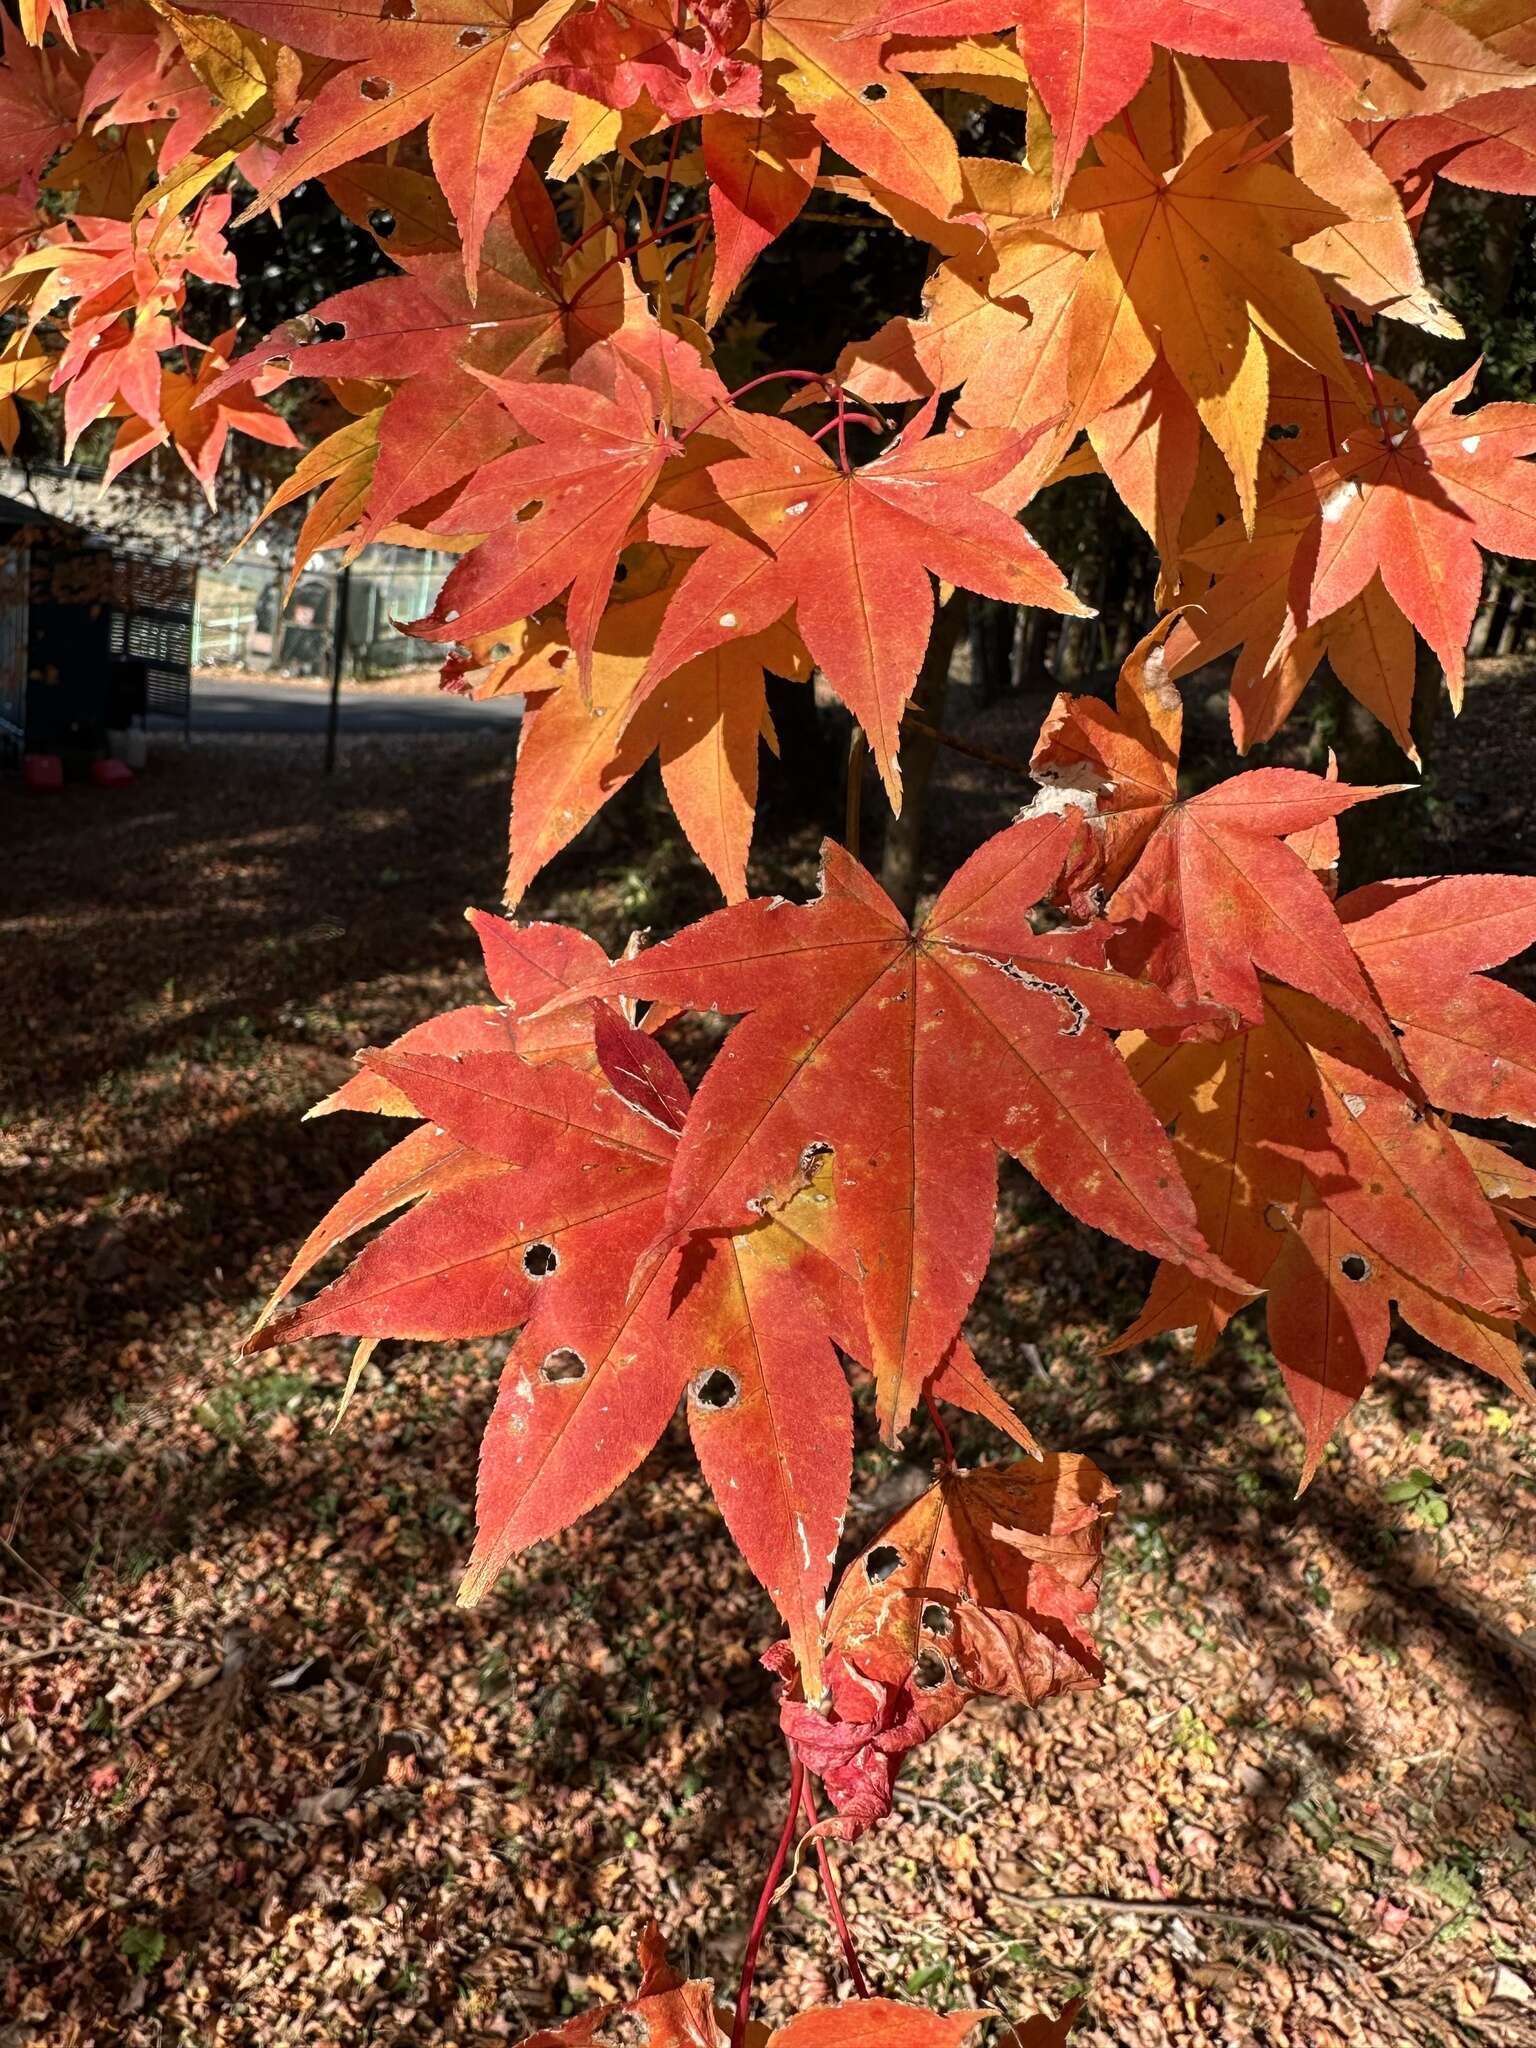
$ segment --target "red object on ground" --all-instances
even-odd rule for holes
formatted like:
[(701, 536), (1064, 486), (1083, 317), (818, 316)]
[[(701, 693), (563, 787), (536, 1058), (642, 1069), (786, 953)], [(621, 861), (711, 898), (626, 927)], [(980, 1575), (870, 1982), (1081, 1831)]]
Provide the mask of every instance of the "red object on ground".
[(93, 761), (90, 768), (90, 780), (94, 786), (106, 788), (115, 788), (128, 785), (135, 779), (133, 772), (126, 763), (115, 759), (106, 758)]
[(62, 759), (58, 755), (28, 754), (23, 757), (23, 776), (24, 786), (32, 790), (43, 792), (54, 792), (62, 789), (64, 780)]

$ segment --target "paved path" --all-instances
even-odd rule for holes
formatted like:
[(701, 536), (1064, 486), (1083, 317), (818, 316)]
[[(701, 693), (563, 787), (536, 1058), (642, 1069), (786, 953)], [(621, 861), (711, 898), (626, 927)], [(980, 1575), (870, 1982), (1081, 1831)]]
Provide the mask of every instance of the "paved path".
[[(384, 734), (447, 733), (514, 729), (521, 717), (522, 699), (508, 698), (480, 703), (438, 692), (418, 696), (390, 695), (362, 686), (342, 686), (339, 729), (341, 737)], [(328, 712), (327, 693), (289, 683), (242, 684), (197, 679), (192, 686), (192, 734), (253, 733), (325, 735)], [(155, 715), (148, 721), (152, 732), (180, 731), (180, 721)]]

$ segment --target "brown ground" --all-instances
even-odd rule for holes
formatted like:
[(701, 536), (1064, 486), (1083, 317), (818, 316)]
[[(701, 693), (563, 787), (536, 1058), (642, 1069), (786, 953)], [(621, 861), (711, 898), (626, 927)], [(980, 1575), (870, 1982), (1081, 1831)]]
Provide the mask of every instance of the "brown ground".
[[(290, 1244), (380, 1141), (363, 1119), (300, 1126), (299, 1110), (347, 1072), (346, 1052), (478, 990), (459, 905), (497, 901), (507, 742), (482, 736), (352, 742), (328, 785), (301, 740), (167, 746), (133, 789), (8, 802), (5, 929), (11, 1105), (0, 1228), (8, 1450), (0, 1470), (0, 2048), (497, 2041), (627, 1984), (639, 1921), (654, 1911), (689, 1968), (730, 1978), (784, 1792), (768, 1685), (754, 1662), (773, 1621), (710, 1506), (679, 1425), (631, 1485), (470, 1615), (452, 1605), (500, 1344), (382, 1351), (343, 1430), (327, 1432), (344, 1367), (340, 1345), (237, 1361), (234, 1348)], [(859, 1943), (882, 1986), (944, 2006), (981, 2003), (1016, 2017), (1088, 1992), (1085, 2044), (1536, 2043), (1536, 1723), (1536, 1427), (1467, 1369), (1398, 1348), (1306, 1498), (1292, 1502), (1298, 1440), (1262, 1345), (1246, 1330), (1197, 1373), (1172, 1345), (1108, 1362), (1094, 1348), (1133, 1307), (1142, 1262), (1065, 1222), (1008, 1173), (998, 1252), (972, 1331), (979, 1351), (1046, 1442), (1092, 1451), (1124, 1489), (1101, 1618), (1110, 1679), (1101, 1693), (1039, 1713), (974, 1710), (912, 1761), (895, 1823), (838, 1858)], [(1429, 806), (1444, 866), (1532, 866), (1528, 797), (1511, 765), (1536, 759), (1530, 686), (1505, 676), (1474, 694)], [(529, 909), (582, 920), (610, 941), (696, 913), (709, 899), (672, 833), (653, 821), (565, 862)], [(763, 1955), (767, 2012), (836, 1992), (837, 1964), (802, 1874)], [(938, 838), (945, 858), (970, 846), (1025, 793), (951, 758)], [(970, 722), (1002, 751), (1025, 751), (1039, 704)], [(809, 833), (763, 879), (806, 882)], [(866, 1507), (887, 1468), (868, 1448), (857, 1481)], [(961, 1451), (997, 1455), (978, 1426)]]

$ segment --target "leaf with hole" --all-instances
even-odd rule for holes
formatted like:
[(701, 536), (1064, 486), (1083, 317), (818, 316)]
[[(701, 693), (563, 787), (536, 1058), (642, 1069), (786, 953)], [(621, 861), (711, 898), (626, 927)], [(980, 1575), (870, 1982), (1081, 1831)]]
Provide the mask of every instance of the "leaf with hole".
[[(1173, 1143), (1212, 1246), (1253, 1287), (1265, 1288), (1269, 1337), (1306, 1434), (1303, 1485), (1310, 1479), (1333, 1431), (1375, 1374), (1387, 1345), (1390, 1303), (1423, 1336), (1523, 1393), (1530, 1391), (1512, 1325), (1531, 1308), (1507, 1235), (1456, 1138), (1372, 1034), (1307, 997), (1271, 984), (1264, 989), (1264, 1023), (1220, 1042), (1161, 1046), (1133, 1035), (1122, 1043), (1134, 1075), (1160, 1117), (1173, 1125)], [(1161, 1331), (1192, 1327), (1197, 1359), (1208, 1353), (1240, 1301), (1167, 1262), (1157, 1271), (1148, 1302), (1118, 1346), (1144, 1343)]]
[(787, 1690), (780, 1719), (793, 1748), (823, 1780), (838, 1818), (822, 1827), (852, 1839), (890, 1810), (892, 1782), (901, 1757), (959, 1714), (979, 1694), (1038, 1703), (1054, 1694), (1097, 1686), (1103, 1673), (1086, 1623), (1096, 1605), (1105, 1530), (1117, 1496), (1097, 1468), (1081, 1457), (1052, 1455), (1004, 1467), (949, 1471), (889, 1525), (843, 1574), (826, 1619), (824, 1661), (831, 1708), (817, 1709)]
[(706, 1075), (680, 1146), (666, 1205), (672, 1235), (743, 1228), (767, 1198), (794, 1185), (807, 1148), (831, 1148), (837, 1236), (845, 1261), (857, 1260), (883, 1434), (895, 1442), (924, 1383), (948, 1349), (985, 1269), (993, 1235), (997, 1147), (1015, 1155), (1075, 1214), (1143, 1248), (1209, 1268), (1166, 1138), (1134, 1091), (1089, 1007), (1118, 1025), (1144, 993), (1080, 965), (1081, 935), (1037, 937), (1027, 915), (1074, 852), (1082, 826), (1074, 813), (1024, 820), (988, 842), (952, 880), (914, 931), (864, 870), (831, 842), (823, 848), (823, 895), (805, 907), (760, 898), (720, 912), (614, 970), (611, 984), (631, 994), (745, 1016)]

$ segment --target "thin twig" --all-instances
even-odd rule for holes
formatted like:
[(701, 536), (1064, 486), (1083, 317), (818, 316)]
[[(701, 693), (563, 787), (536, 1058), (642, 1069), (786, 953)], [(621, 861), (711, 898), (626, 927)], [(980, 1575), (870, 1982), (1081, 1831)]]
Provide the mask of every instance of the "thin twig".
[[(860, 1998), (869, 1998), (871, 1994), (842, 1905), (826, 1843), (818, 1836), (813, 1844), (818, 1863), (826, 1906), (840, 1945), (855, 1993)], [(817, 1807), (811, 1780), (807, 1773), (802, 1787), (802, 1800), (809, 1823), (814, 1828), (818, 1818)]]
[(804, 1764), (797, 1756), (792, 1763), (789, 1804), (785, 1822), (759, 1895), (744, 1954), (729, 2048), (743, 2048), (757, 1960), (768, 1918), (796, 1830), (801, 1805), (805, 1774)]
[(1024, 763), (931, 725), (909, 707), (903, 714), (903, 722), (941, 746), (1007, 772), (1023, 780), (1034, 780), (1031, 769)]
[(1386, 430), (1386, 410), (1378, 387), (1375, 369), (1367, 355), (1363, 338), (1353, 317), (1343, 305), (1336, 305), (1332, 308), (1336, 316), (1345, 326), (1353, 342), (1371, 393), (1373, 413), (1382, 430)]
[(106, 1639), (132, 1647), (161, 1644), (202, 1649), (207, 1649), (207, 1640), (173, 1633), (127, 1633), (120, 1627), (113, 1627), (95, 1622), (67, 1608), (54, 1607), (24, 1600), (12, 1595), (0, 1594), (0, 1603), (20, 1611), (72, 1624)]
[(956, 1462), (955, 1447), (949, 1430), (932, 1395), (925, 1386), (922, 1397), (928, 1417), (941, 1442), (943, 1460), (946, 1466), (953, 1468)]

